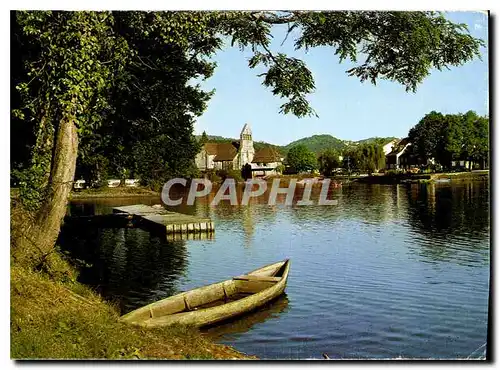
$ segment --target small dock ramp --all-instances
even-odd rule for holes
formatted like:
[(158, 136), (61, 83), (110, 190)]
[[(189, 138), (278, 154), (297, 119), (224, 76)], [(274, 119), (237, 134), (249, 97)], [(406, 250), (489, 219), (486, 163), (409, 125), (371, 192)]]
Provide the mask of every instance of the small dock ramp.
[(133, 205), (117, 207), (112, 208), (115, 214), (127, 214), (127, 217), (138, 223), (143, 228), (172, 237), (185, 235), (210, 234), (214, 233), (214, 224), (210, 218), (205, 218), (169, 211), (163, 208), (144, 205), (143, 203), (137, 205)]

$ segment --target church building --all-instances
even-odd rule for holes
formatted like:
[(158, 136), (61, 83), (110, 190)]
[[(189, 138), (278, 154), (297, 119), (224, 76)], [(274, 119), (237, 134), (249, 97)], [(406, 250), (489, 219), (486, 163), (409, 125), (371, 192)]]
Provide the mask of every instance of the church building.
[(226, 143), (209, 142), (205, 143), (195, 160), (198, 168), (203, 171), (211, 169), (240, 170), (247, 164), (252, 165), (252, 171), (257, 171), (261, 174), (274, 174), (277, 166), (281, 164), (282, 160), (277, 152), (267, 147), (260, 150), (256, 153), (253, 143), (252, 132), (249, 124), (245, 124), (240, 134), (240, 140)]

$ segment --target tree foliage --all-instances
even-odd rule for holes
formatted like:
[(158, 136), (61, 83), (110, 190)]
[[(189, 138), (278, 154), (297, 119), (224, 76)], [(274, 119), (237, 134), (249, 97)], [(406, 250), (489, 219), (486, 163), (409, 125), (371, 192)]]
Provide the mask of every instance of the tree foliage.
[(432, 111), (420, 120), (420, 122), (409, 131), (408, 137), (413, 146), (413, 149), (421, 160), (422, 162), (427, 163), (428, 159), (435, 158), (441, 158), (443, 154), (442, 151), (444, 143), (444, 138), (446, 134), (447, 128), (443, 114), (433, 111)]
[(420, 163), (426, 164), (429, 159), (434, 159), (441, 165), (446, 168), (451, 168), (451, 161), (460, 160), (466, 160), (478, 163), (484, 166), (488, 158), (489, 146), (489, 118), (480, 116), (475, 112), (469, 111), (464, 114), (452, 114), (444, 115), (438, 112), (432, 111), (421, 119), (420, 122), (409, 131), (409, 139), (412, 144), (413, 154), (417, 156)]
[(304, 172), (311, 171), (317, 168), (317, 159), (315, 154), (303, 145), (298, 145), (293, 147), (288, 151), (286, 159), (286, 164), (292, 168), (296, 172)]
[(347, 148), (343, 153), (343, 166), (346, 170), (351, 171), (367, 173), (373, 173), (385, 167), (385, 155), (382, 144), (375, 141), (370, 142)]
[(17, 75), (16, 88), (19, 93), (19, 106), (14, 107), (13, 114), (17, 121), (29, 122), (34, 133), (34, 137), (29, 148), (31, 153), (29, 172), (24, 174), (30, 181), (20, 181), (22, 198), (34, 200), (29, 205), (34, 210), (48, 190), (45, 186), (49, 180), (55, 140), (60, 124), (67, 121), (74, 122), (80, 135), (89, 134), (99, 123), (100, 117), (93, 112), (105, 107), (107, 103), (103, 95), (117, 68), (117, 64), (124, 58), (125, 45), (112, 41), (112, 19), (109, 12), (79, 12), (23, 11), (17, 13), (15, 30), (18, 31), (18, 61), (25, 69)]
[[(270, 69), (264, 75), (263, 85), (272, 88), (273, 93), (289, 99), (280, 109), (285, 113), (290, 112), (298, 116), (315, 114), (306, 99), (306, 95), (314, 91), (315, 84), (312, 75), (303, 63), (280, 54), (274, 55), (268, 48), (269, 31), (268, 24), (287, 24), (289, 34), (297, 35), (295, 42), (296, 49), (307, 49), (319, 46), (330, 46), (339, 57), (341, 62), (347, 59), (358, 64), (346, 72), (351, 76), (356, 76), (362, 81), (369, 81), (375, 84), (380, 79), (388, 79), (402, 84), (409, 91), (415, 91), (417, 87), (430, 72), (432, 68), (440, 69), (460, 65), (480, 55), (479, 48), (484, 42), (469, 35), (466, 24), (455, 24), (445, 19), (444, 14), (433, 12), (393, 12), (357, 11), (313, 12), (301, 11), (243, 13), (243, 17), (247, 17), (248, 27), (258, 29), (257, 37), (249, 37), (247, 33), (242, 37), (238, 35), (233, 37), (243, 46), (251, 45), (254, 56), (248, 61), (251, 68), (261, 63)], [(358, 62), (359, 56), (363, 56), (363, 61)]]
[(203, 131), (203, 132), (200, 138), (199, 137), (199, 142), (201, 146), (202, 146), (209, 141), (208, 135), (207, 135), (205, 131)]
[(330, 148), (321, 153), (318, 158), (318, 168), (321, 173), (326, 176), (330, 176), (334, 174), (336, 170), (342, 166), (342, 162), (340, 159), (340, 154), (337, 150)]
[(198, 40), (198, 20), (194, 17), (192, 34), (188, 33), (184, 36), (192, 39), (192, 44), (188, 46), (178, 39), (175, 43), (164, 43), (171, 38), (164, 35), (165, 29), (190, 25), (184, 13), (166, 13), (161, 16), (139, 12), (121, 12), (115, 14), (116, 26), (116, 34), (123, 38), (133, 53), (130, 63), (124, 66), (109, 94), (112, 108), (102, 113), (107, 117), (100, 129), (100, 135), (93, 135), (88, 138), (89, 155), (81, 151), (81, 163), (95, 152), (96, 144), (100, 147), (100, 151), (112, 160), (110, 168), (115, 176), (123, 176), (124, 171), (148, 184), (160, 184), (173, 176), (192, 176), (195, 172), (194, 157), (199, 150), (199, 146), (193, 135), (194, 118), (203, 112), (212, 93), (202, 91), (198, 85), (192, 85), (187, 82), (194, 78), (208, 78), (213, 72), (214, 65), (202, 57), (206, 54), (213, 52), (217, 46), (217, 42), (206, 44)]

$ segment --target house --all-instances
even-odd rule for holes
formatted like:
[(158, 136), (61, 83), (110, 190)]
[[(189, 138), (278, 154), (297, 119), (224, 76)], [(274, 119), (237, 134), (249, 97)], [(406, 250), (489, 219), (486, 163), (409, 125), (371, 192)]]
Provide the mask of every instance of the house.
[(383, 150), (385, 155), (387, 155), (392, 151), (393, 147), (394, 146), (401, 140), (399, 139), (395, 139), (391, 141), (383, 146)]
[(205, 143), (201, 150), (196, 156), (195, 161), (198, 168), (202, 171), (213, 169), (218, 170), (235, 170), (240, 171), (246, 164), (250, 164), (252, 168), (252, 172), (256, 171), (259, 174), (268, 174), (275, 173), (275, 169), (282, 163), (282, 159), (279, 154), (270, 148), (266, 147), (256, 152), (253, 145), (252, 131), (249, 124), (245, 124), (240, 134), (240, 140), (227, 143)]
[(451, 167), (454, 169), (463, 169), (463, 170), (472, 168), (472, 162), (468, 160), (461, 159), (459, 160), (455, 160), (451, 161)]
[(283, 163), (283, 159), (278, 151), (271, 147), (264, 147), (255, 153), (251, 164), (252, 170), (254, 176), (276, 175), (279, 171), (278, 167)]
[[(411, 158), (408, 152), (405, 156), (407, 150), (411, 144), (408, 138), (405, 138), (392, 145), (392, 149), (386, 156), (386, 169), (398, 169), (410, 166)], [(385, 145), (384, 150), (385, 152)]]

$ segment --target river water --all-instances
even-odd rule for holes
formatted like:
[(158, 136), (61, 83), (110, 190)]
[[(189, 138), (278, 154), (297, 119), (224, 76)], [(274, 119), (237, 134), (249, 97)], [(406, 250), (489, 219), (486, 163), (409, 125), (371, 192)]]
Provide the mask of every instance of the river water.
[[(454, 184), (348, 185), (331, 190), (329, 197), (338, 201), (337, 205), (286, 206), (279, 201), (275, 206), (269, 206), (265, 195), (244, 206), (231, 206), (226, 202), (212, 208), (206, 199), (197, 201), (194, 206), (181, 206), (170, 209), (213, 218), (217, 230), (213, 239), (169, 241), (137, 228), (99, 228), (70, 223), (63, 227), (59, 243), (72, 257), (86, 263), (81, 268), (80, 280), (96, 289), (109, 300), (116, 302), (124, 313), (170, 295), (245, 273), (262, 265), (289, 258), (292, 264), (285, 295), (270, 305), (240, 319), (203, 331), (206, 336), (263, 359), (293, 359), (320, 358), (324, 352), (331, 358), (363, 359), (378, 358), (477, 358), (484, 354), (487, 340), (490, 262), (489, 191), (487, 182), (462, 182)], [(159, 198), (74, 200), (67, 211), (72, 215), (110, 214), (113, 206), (142, 203), (152, 205), (160, 202)], [(319, 195), (313, 191), (312, 200)]]

